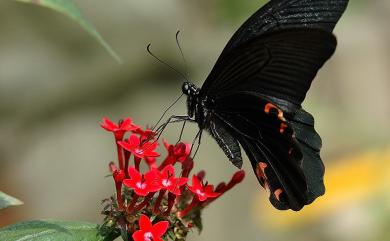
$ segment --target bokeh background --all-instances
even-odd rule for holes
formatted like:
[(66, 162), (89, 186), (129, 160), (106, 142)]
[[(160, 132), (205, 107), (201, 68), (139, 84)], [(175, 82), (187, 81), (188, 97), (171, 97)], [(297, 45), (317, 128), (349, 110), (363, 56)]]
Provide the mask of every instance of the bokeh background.
[[(0, 190), (23, 200), (25, 205), (0, 210), (0, 227), (23, 220), (46, 218), (89, 221), (98, 223), (102, 220), (100, 200), (114, 193), (112, 179), (103, 177), (108, 173), (107, 164), (116, 157), (112, 136), (97, 125), (103, 116), (115, 119), (131, 116), (138, 125), (153, 124), (161, 113), (180, 93), (181, 79), (160, 65), (146, 53), (145, 47), (150, 42), (155, 53), (179, 69), (184, 69), (173, 37), (178, 29), (182, 30), (181, 40), (188, 63), (191, 78), (196, 84), (201, 85), (228, 39), (244, 20), (266, 1), (214, 0), (109, 0), (77, 0), (78, 6), (121, 57), (123, 65), (116, 63), (100, 45), (75, 23), (63, 15), (48, 9), (12, 1), (0, 1)], [(390, 240), (390, 81), (390, 30), (389, 26), (390, 4), (388, 0), (352, 0), (347, 11), (335, 30), (339, 43), (336, 53), (318, 74), (303, 106), (316, 117), (316, 128), (323, 138), (322, 156), (327, 168), (326, 178), (327, 194), (299, 213), (275, 211), (268, 202), (268, 195), (258, 184), (247, 161), (244, 167), (248, 174), (244, 182), (208, 208), (203, 214), (204, 230), (200, 236), (194, 231), (188, 240), (258, 240), (262, 241), (281, 240), (300, 240), (377, 241)], [(235, 170), (211, 138), (206, 136), (195, 161), (198, 169), (206, 169), (208, 178), (211, 182), (227, 181)], [(176, 140), (179, 126), (172, 126), (165, 137), (172, 141)], [(185, 139), (191, 141), (197, 129), (192, 126), (185, 131)], [(185, 106), (183, 100), (174, 109), (173, 113), (185, 114)]]

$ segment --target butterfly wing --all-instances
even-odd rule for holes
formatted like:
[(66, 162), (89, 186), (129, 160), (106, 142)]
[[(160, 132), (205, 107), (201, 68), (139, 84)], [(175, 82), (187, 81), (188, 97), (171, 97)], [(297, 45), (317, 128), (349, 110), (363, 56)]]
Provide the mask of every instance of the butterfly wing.
[[(199, 95), (202, 100), (214, 99), (209, 108), (213, 115), (209, 125), (224, 123), (224, 130), (241, 144), (249, 158), (260, 184), (270, 190), (270, 201), (276, 208), (299, 210), (324, 193), (323, 177), (324, 169), (319, 153), (321, 146), (321, 140), (315, 130), (312, 115), (302, 110), (300, 106), (317, 72), (334, 52), (337, 44), (336, 39), (331, 32), (347, 6), (349, 0), (272, 0), (248, 19), (233, 36), (224, 49), (201, 89)], [(237, 143), (229, 142), (232, 146), (232, 150), (237, 149)]]
[[(315, 29), (320, 29), (331, 33), (335, 26), (347, 7), (349, 0), (271, 0), (256, 12), (245, 22), (241, 26), (235, 33), (226, 45), (219, 58), (216, 65), (220, 62), (234, 49), (239, 46), (243, 45), (247, 42), (268, 33), (286, 29), (306, 28)], [(207, 80), (203, 86), (206, 90), (208, 85), (213, 81), (211, 77), (208, 82)]]
[(322, 146), (322, 141), (320, 137), (314, 128), (314, 119), (311, 114), (302, 109), (300, 109), (295, 113), (293, 117), (287, 119), (288, 124), (291, 126), (295, 134), (295, 137), (299, 143), (303, 156), (302, 168), (304, 172), (306, 178), (308, 190), (308, 202), (311, 203), (317, 197), (323, 195), (325, 191), (324, 182), (323, 180), (325, 168), (321, 159), (320, 154), (320, 150)]
[[(236, 93), (215, 99), (215, 120), (222, 122), (227, 126), (227, 130), (241, 145), (245, 151), (251, 163), (257, 177), (261, 185), (270, 191), (270, 201), (277, 209), (286, 209), (299, 210), (305, 205), (309, 204), (317, 197), (324, 193), (323, 177), (324, 171), (323, 165), (319, 156), (319, 150), (321, 141), (314, 129), (312, 120), (310, 115), (302, 110), (297, 115), (291, 116), (269, 101), (258, 95), (243, 93)], [(314, 144), (310, 143), (313, 138), (320, 141)], [(304, 148), (313, 148), (308, 151)]]
[(241, 168), (243, 163), (242, 160), (241, 152), (239, 144), (237, 140), (232, 136), (228, 130), (228, 126), (227, 126), (221, 121), (217, 119), (214, 120), (214, 121), (210, 123), (209, 131), (212, 136), (213, 137), (229, 159), (236, 167)]
[[(237, 30), (224, 49), (211, 72), (201, 88), (201, 96), (212, 95), (219, 87), (219, 83), (230, 80), (225, 80), (220, 77), (221, 73), (228, 63), (232, 65), (234, 60), (241, 54), (242, 50), (238, 50), (252, 42), (262, 42), (260, 39), (282, 30), (309, 29), (314, 29), (321, 30), (330, 34), (333, 30), (337, 22), (345, 10), (348, 4), (349, 0), (271, 0), (256, 12)], [(305, 75), (298, 79), (295, 74), (290, 79), (287, 74), (279, 81), (273, 81), (268, 79), (262, 78), (257, 79), (257, 85), (261, 87), (262, 91), (267, 92), (271, 95), (278, 95), (278, 92), (274, 90), (288, 82), (292, 85), (304, 85), (306, 92), (318, 70), (327, 59), (323, 57), (321, 65), (317, 61), (311, 65), (307, 62), (305, 68), (310, 70)], [(305, 50), (305, 45), (299, 48), (295, 48), (293, 54), (296, 58), (290, 55), (292, 51), (284, 53), (290, 58), (285, 59), (283, 63), (278, 63), (279, 66), (271, 65), (277, 70), (284, 67), (288, 62), (292, 62), (291, 68), (299, 67), (296, 72), (302, 71), (301, 64), (305, 57), (303, 52), (300, 56), (300, 50)], [(305, 97), (301, 92), (296, 94), (295, 98), (290, 96), (289, 100), (299, 105)], [(254, 68), (264, 65), (265, 59), (257, 59), (257, 62), (252, 62), (251, 67)], [(283, 91), (279, 95), (283, 97)], [(276, 57), (271, 58), (276, 60)], [(275, 71), (270, 74), (275, 74)], [(265, 57), (266, 53), (262, 55)]]
[(275, 0), (271, 0), (251, 16), (234, 34), (224, 49), (221, 58), (230, 51), (238, 46), (246, 43), (246, 42), (270, 32), (286, 29), (305, 28), (320, 29), (331, 33), (345, 10), (348, 4), (349, 0)]
[(290, 29), (271, 33), (255, 39), (231, 51), (223, 60), (218, 62), (202, 87), (200, 92), (201, 96), (209, 96), (213, 97), (233, 91), (244, 91), (260, 93), (282, 99), (299, 106), (304, 99), (314, 77), (325, 62), (334, 53), (337, 43), (336, 39), (332, 34), (322, 30), (312, 29)]

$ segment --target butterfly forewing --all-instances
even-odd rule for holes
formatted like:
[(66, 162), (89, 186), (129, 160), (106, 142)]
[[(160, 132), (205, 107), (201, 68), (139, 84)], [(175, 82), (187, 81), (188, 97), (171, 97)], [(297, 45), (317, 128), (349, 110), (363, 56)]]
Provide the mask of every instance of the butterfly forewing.
[(284, 30), (253, 40), (247, 44), (234, 50), (215, 66), (208, 78), (209, 82), (205, 90), (203, 85), (201, 91), (201, 95), (213, 96), (222, 95), (226, 92), (239, 91), (246, 91), (259, 93), (283, 99), (298, 105), (303, 101), (314, 77), (325, 62), (334, 52), (337, 43), (335, 37), (331, 34), (322, 30), (310, 29), (291, 29), (289, 30)]
[(281, 30), (288, 29), (304, 28), (311, 29), (318, 29), (326, 31), (330, 33), (332, 32), (337, 22), (340, 18), (348, 5), (349, 0), (271, 0), (256, 12), (237, 30), (224, 49), (220, 56), (220, 60), (226, 54), (237, 47), (245, 44), (249, 41), (265, 34)]

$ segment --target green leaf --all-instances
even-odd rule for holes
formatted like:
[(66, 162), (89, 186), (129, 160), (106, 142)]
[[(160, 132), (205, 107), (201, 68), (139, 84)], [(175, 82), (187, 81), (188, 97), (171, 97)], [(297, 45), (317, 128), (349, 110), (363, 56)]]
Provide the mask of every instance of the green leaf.
[(22, 205), (23, 203), (23, 202), (2, 192), (0, 190), (0, 209), (2, 209), (11, 206)]
[(194, 216), (192, 220), (193, 220), (195, 226), (196, 226), (200, 235), (201, 231), (202, 233), (203, 227), (201, 216), (201, 212), (202, 211), (198, 210), (194, 213)]
[(48, 220), (37, 220), (35, 221), (29, 221), (20, 223), (3, 228), (0, 228), (0, 240), (13, 241), (19, 241), (23, 240), (34, 241), (41, 241), (45, 240), (56, 241), (112, 241), (117, 237), (104, 237), (99, 234), (99, 230), (97, 225), (89, 223), (83, 222), (58, 221)]
[(111, 56), (117, 61), (121, 64), (121, 59), (102, 37), (90, 22), (85, 19), (76, 5), (73, 0), (15, 0), (20, 2), (31, 3), (50, 8), (66, 15), (77, 22), (108, 51)]

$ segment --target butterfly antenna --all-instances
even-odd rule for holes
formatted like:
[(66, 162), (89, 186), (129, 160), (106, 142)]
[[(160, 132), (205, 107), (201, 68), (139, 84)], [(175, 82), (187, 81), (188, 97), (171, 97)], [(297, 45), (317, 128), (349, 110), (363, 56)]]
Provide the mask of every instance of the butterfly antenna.
[(169, 107), (165, 110), (159, 119), (153, 127), (152, 130), (154, 131), (157, 126), (163, 118), (168, 111), (179, 101), (184, 94), (183, 92)]
[(189, 74), (187, 62), (184, 55), (179, 39), (180, 30), (178, 30), (176, 34), (176, 43), (179, 49), (184, 65), (186, 71), (186, 75), (188, 78)]
[(180, 76), (187, 81), (188, 81), (187, 77), (182, 73), (170, 65), (166, 62), (159, 58), (154, 54), (152, 53), (150, 49), (151, 45), (152, 44), (148, 44), (147, 48), (147, 52), (154, 58), (159, 62), (165, 66), (172, 70)]

